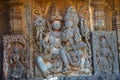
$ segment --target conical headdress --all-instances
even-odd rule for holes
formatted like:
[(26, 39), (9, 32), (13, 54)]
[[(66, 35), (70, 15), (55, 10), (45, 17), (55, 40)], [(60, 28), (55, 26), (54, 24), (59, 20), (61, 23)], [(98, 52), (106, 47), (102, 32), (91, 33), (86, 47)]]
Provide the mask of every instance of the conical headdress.
[(70, 20), (74, 22), (74, 24), (78, 24), (79, 20), (76, 10), (71, 6), (70, 6), (67, 11), (67, 13), (64, 19), (66, 20), (64, 21)]
[(62, 18), (59, 14), (57, 7), (55, 6), (53, 10), (52, 11), (51, 19), (52, 21), (55, 20), (62, 20)]

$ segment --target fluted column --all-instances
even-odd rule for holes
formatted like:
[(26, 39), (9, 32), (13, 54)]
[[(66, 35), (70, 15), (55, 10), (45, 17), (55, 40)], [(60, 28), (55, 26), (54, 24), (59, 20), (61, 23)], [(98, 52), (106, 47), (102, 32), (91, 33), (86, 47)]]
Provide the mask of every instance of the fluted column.
[(22, 27), (21, 29), (22, 25), (22, 17), (21, 8), (22, 2), (21, 4), (20, 0), (11, 0), (9, 1), (8, 2), (9, 8), (9, 12), (10, 16), (9, 14), (9, 20), (10, 30), (11, 34), (21, 34), (22, 32)]
[(116, 7), (115, 11), (116, 9), (116, 27), (119, 31), (120, 29), (120, 7)]

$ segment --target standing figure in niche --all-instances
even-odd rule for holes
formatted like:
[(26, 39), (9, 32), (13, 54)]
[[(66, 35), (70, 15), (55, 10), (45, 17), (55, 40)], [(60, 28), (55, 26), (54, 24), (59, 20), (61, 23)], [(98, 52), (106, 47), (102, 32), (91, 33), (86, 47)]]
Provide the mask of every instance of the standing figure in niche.
[[(44, 39), (43, 37), (43, 41), (41, 45), (42, 47), (42, 52), (40, 57), (39, 55), (36, 59), (38, 66), (42, 72), (43, 76), (46, 77), (52, 72), (53, 73), (57, 73), (62, 71), (63, 67), (64, 67), (65, 69), (68, 64), (67, 58), (65, 54), (63, 52), (62, 54), (60, 50), (61, 48), (61, 22), (62, 18), (63, 17), (59, 16), (57, 9), (56, 8), (56, 12), (51, 16), (51, 24), (48, 23), (50, 22), (47, 23), (49, 27), (49, 31), (51, 32), (46, 33)], [(62, 61), (61, 59), (62, 56)], [(52, 23), (52, 27), (51, 25)]]
[(97, 54), (98, 56), (98, 62), (99, 68), (102, 73), (105, 73), (110, 74), (112, 72), (112, 68), (113, 64), (112, 66), (113, 62), (113, 57), (112, 59), (113, 56), (112, 51), (111, 51), (106, 39), (104, 36), (101, 36), (100, 39), (100, 47), (99, 54)]
[(15, 79), (19, 79), (22, 75), (24, 68), (23, 70), (23, 66), (21, 62), (20, 61), (20, 57), (19, 50), (16, 42), (13, 48), (13, 55), (11, 56), (10, 63), (10, 73), (11, 77)]

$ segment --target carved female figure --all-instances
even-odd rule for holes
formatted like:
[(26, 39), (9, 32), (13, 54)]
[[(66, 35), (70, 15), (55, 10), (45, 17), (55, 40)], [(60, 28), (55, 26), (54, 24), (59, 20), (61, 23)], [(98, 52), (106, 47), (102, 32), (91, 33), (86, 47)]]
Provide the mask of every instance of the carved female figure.
[(78, 22), (79, 20), (75, 10), (71, 7), (69, 7), (67, 13), (65, 17), (65, 24), (66, 30), (63, 31), (63, 34), (62, 39), (65, 44), (64, 45), (65, 49), (66, 47), (66, 53), (70, 62), (71, 65), (75, 66), (79, 66), (81, 61), (80, 60), (79, 52), (78, 51), (75, 47), (76, 45), (75, 46), (75, 41), (74, 36), (81, 33), (79, 33)]
[(86, 43), (82, 41), (82, 37), (79, 30), (78, 25), (79, 19), (75, 10), (75, 9), (72, 8), (74, 7), (69, 7), (67, 13), (65, 17), (65, 28), (66, 28), (63, 32), (62, 40), (63, 42), (63, 47), (65, 47), (64, 53), (65, 52), (67, 56), (71, 66), (80, 67), (80, 69), (79, 69), (81, 73), (86, 74), (91, 74), (92, 70), (91, 72), (91, 64), (88, 58), (87, 53), (88, 55), (87, 49), (88, 51), (88, 47)]
[(16, 79), (21, 77), (23, 72), (23, 66), (21, 62), (20, 61), (20, 57), (19, 50), (17, 46), (17, 44), (16, 42), (13, 48), (13, 55), (11, 56), (10, 63), (11, 63), (10, 66), (10, 71), (11, 75), (10, 73), (11, 77), (12, 77)]
[(99, 54), (98, 61), (99, 68), (102, 73), (106, 73), (110, 74), (112, 69), (112, 65), (110, 64), (112, 64), (110, 59), (112, 54), (113, 57), (113, 55), (108, 45), (106, 38), (103, 36), (101, 37), (100, 38), (100, 50), (98, 56)]

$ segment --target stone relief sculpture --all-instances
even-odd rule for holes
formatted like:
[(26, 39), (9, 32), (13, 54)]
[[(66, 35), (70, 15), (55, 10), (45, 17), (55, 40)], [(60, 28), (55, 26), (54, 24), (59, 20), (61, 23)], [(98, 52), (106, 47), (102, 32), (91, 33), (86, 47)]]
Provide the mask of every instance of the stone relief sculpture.
[[(62, 28), (61, 23), (62, 17), (60, 16), (59, 15), (57, 11), (57, 8), (54, 14), (52, 14), (51, 19), (51, 23), (50, 25), (50, 21), (47, 21), (46, 25), (47, 23), (49, 30), (49, 32), (44, 34), (45, 37), (43, 38), (42, 43), (40, 46), (42, 46), (42, 52), (41, 54), (40, 52), (41, 56), (39, 56), (36, 58), (37, 64), (40, 69), (41, 70), (44, 77), (45, 77), (51, 74), (52, 73), (57, 73), (61, 71), (62, 71), (62, 62), (60, 57), (60, 53), (61, 39), (61, 26)], [(63, 56), (65, 55), (63, 54), (62, 54)]]
[(42, 16), (37, 16), (34, 23), (35, 23), (36, 33), (37, 31), (36, 36), (37, 39), (40, 38), (39, 40), (42, 40), (42, 35), (45, 28), (45, 18), (44, 20)]
[(20, 59), (19, 48), (18, 50), (17, 43), (15, 43), (13, 49), (13, 55), (11, 55), (10, 62), (10, 72), (11, 74), (10, 75), (15, 78), (16, 78), (16, 79), (21, 77), (23, 72), (23, 68), (22, 64), (19, 59)]
[(115, 37), (115, 32), (108, 32), (101, 31), (97, 32), (93, 32), (93, 43), (94, 41), (93, 48), (94, 62), (94, 66), (96, 66), (95, 70), (95, 74), (97, 75), (102, 74), (109, 74), (118, 73), (119, 71), (118, 66), (118, 62), (117, 64), (118, 60), (118, 57), (117, 46), (115, 38), (116, 36)]
[(4, 39), (4, 61), (3, 59), (4, 65), (3, 63), (4, 77), (6, 79), (13, 79), (11, 80), (20, 79), (25, 79), (29, 78), (29, 72), (28, 72), (30, 67), (29, 66), (29, 55), (28, 50), (29, 52), (28, 48), (29, 50), (28, 45), (28, 37), (26, 36), (22, 36), (18, 35), (20, 36), (16, 36), (10, 35), (12, 36), (5, 36)]
[(88, 47), (87, 46), (87, 42), (86, 44), (83, 40), (82, 42), (82, 34), (81, 36), (80, 31), (78, 25), (79, 19), (75, 10), (73, 7), (69, 7), (67, 13), (65, 17), (65, 26), (66, 28), (63, 32), (63, 36), (62, 36), (63, 38), (62, 39), (64, 44), (63, 45), (65, 48), (65, 53), (67, 54), (69, 62), (71, 63), (69, 64), (73, 66), (77, 66), (81, 69), (77, 69), (81, 71), (80, 72), (79, 74), (83, 74), (83, 75), (87, 74), (91, 74), (91, 63), (88, 59), (88, 56), (87, 56), (89, 49), (87, 52)]
[[(92, 70), (91, 66), (92, 62), (90, 61), (91, 55), (91, 48), (89, 43), (88, 41), (87, 43), (88, 39), (87, 37), (85, 42), (84, 40), (83, 42), (82, 38), (87, 36), (88, 37), (90, 35), (85, 35), (81, 34), (78, 24), (79, 24), (79, 18), (77, 14), (77, 13), (73, 7), (69, 7), (67, 11), (66, 15), (64, 19), (64, 24), (62, 22), (62, 17), (60, 16), (56, 7), (55, 12), (52, 12), (52, 14), (50, 20), (51, 21), (43, 19), (45, 18), (40, 18), (40, 15), (39, 18), (41, 21), (46, 21), (45, 23), (41, 23), (39, 26), (42, 26), (44, 27), (44, 30), (42, 27), (41, 32), (37, 32), (40, 29), (37, 29), (36, 28), (38, 25), (36, 23), (38, 19), (38, 17), (35, 21), (35, 26), (36, 31), (37, 33), (36, 35), (40, 43), (38, 43), (40, 47), (40, 50), (38, 50), (38, 54), (35, 59), (38, 67), (41, 73), (42, 78), (43, 77), (47, 77), (50, 75), (55, 75), (53, 74), (60, 75), (90, 75), (92, 74)], [(47, 27), (48, 31), (47, 29), (48, 32), (45, 31), (45, 27), (46, 27)], [(74, 69), (71, 67), (75, 67)], [(86, 33), (83, 34), (87, 34), (87, 31)], [(62, 25), (64, 25), (65, 23), (65, 26)], [(40, 35), (42, 36), (37, 36)], [(40, 33), (42, 32), (42, 34)], [(89, 55), (90, 53), (90, 57)]]
[(110, 50), (110, 48), (106, 39), (104, 36), (101, 36), (100, 39), (100, 48), (99, 53), (101, 53), (96, 55), (100, 56), (98, 58), (98, 63), (100, 67), (100, 69), (102, 72), (110, 74), (112, 72), (112, 68), (114, 59), (114, 56), (112, 50)]

